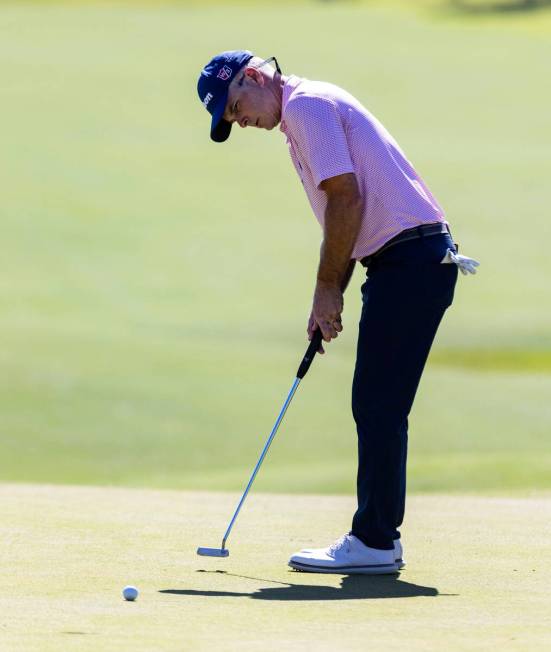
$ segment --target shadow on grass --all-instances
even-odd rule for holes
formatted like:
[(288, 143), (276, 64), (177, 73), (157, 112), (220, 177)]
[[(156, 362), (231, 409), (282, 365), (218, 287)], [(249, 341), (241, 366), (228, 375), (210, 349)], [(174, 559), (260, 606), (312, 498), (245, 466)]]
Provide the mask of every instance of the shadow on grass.
[(250, 592), (240, 592), (216, 590), (176, 589), (163, 589), (159, 593), (187, 596), (222, 597), (245, 597), (262, 600), (299, 601), (325, 601), (332, 600), (365, 599), (400, 598), (425, 596), (432, 597), (451, 594), (440, 594), (436, 588), (423, 586), (401, 581), (398, 575), (381, 575), (377, 576), (355, 575), (346, 576), (342, 578), (340, 587), (286, 583), (258, 578), (231, 574), (220, 571), (215, 571), (221, 574), (264, 582), (272, 582), (281, 586), (260, 589)]

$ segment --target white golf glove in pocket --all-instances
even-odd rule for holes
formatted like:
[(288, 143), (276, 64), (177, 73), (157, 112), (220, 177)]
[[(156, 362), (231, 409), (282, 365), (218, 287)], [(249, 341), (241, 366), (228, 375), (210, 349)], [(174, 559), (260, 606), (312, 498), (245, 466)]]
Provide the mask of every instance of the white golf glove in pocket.
[(448, 249), (444, 258), (442, 259), (441, 264), (456, 264), (463, 275), (472, 274), (476, 274), (476, 267), (478, 267), (480, 263), (474, 259), (458, 254), (451, 249)]

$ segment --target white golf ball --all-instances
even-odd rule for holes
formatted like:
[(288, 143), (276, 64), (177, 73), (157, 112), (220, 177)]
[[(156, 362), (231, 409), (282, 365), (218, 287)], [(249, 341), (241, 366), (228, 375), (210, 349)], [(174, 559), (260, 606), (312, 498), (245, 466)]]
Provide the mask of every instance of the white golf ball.
[(130, 601), (135, 601), (138, 596), (138, 591), (136, 587), (130, 585), (125, 587), (124, 588), (122, 592), (125, 599), (125, 600)]

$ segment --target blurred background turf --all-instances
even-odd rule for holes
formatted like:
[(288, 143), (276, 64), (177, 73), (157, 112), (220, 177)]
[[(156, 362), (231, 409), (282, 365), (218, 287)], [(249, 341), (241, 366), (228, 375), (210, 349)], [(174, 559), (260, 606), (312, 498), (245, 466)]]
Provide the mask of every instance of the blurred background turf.
[[(200, 3), (196, 2), (0, 3), (1, 221), (0, 258), (0, 480), (241, 489), (287, 393), (306, 344), (305, 334), (321, 234), (290, 162), (282, 133), (237, 129), (225, 146), (208, 140), (208, 117), (195, 95), (197, 73), (220, 50), (245, 47), (263, 56), (277, 55), (284, 72), (338, 83), (359, 97), (390, 129), (444, 206), (462, 251), (482, 261), (478, 277), (459, 280), (454, 307), (447, 314), (425, 374), (411, 420), (409, 483), (412, 490), (504, 491), (551, 487), (551, 358), (550, 257), (547, 250), (551, 197), (549, 64), (551, 53), (551, 12), (536, 5), (513, 12), (511, 2), (425, 2)], [(349, 406), (362, 273), (359, 267), (345, 298), (344, 332), (305, 379), (259, 477), (258, 490), (353, 492), (355, 480), (355, 432)]]

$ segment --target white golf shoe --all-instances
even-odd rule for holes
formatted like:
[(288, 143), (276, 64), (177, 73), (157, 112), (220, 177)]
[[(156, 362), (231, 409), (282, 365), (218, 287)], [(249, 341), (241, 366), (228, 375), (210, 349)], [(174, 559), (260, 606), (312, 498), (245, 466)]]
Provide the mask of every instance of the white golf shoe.
[(393, 541), (394, 545), (394, 550), (395, 562), (398, 566), (398, 569), (403, 569), (406, 564), (405, 560), (403, 556), (403, 547), (400, 539), (396, 539)]
[[(406, 564), (405, 560), (403, 557), (403, 547), (400, 539), (396, 539), (393, 541), (394, 547), (394, 560), (398, 567), (398, 569), (403, 569)], [(316, 551), (314, 549), (303, 548), (305, 549), (301, 549), (300, 553), (310, 553)]]
[(289, 566), (297, 570), (310, 572), (323, 573), (352, 574), (387, 574), (399, 572), (399, 565), (395, 560), (395, 551), (375, 549), (367, 546), (353, 535), (345, 534), (333, 544), (327, 548), (309, 550), (308, 552), (302, 551), (293, 555), (289, 561)]

